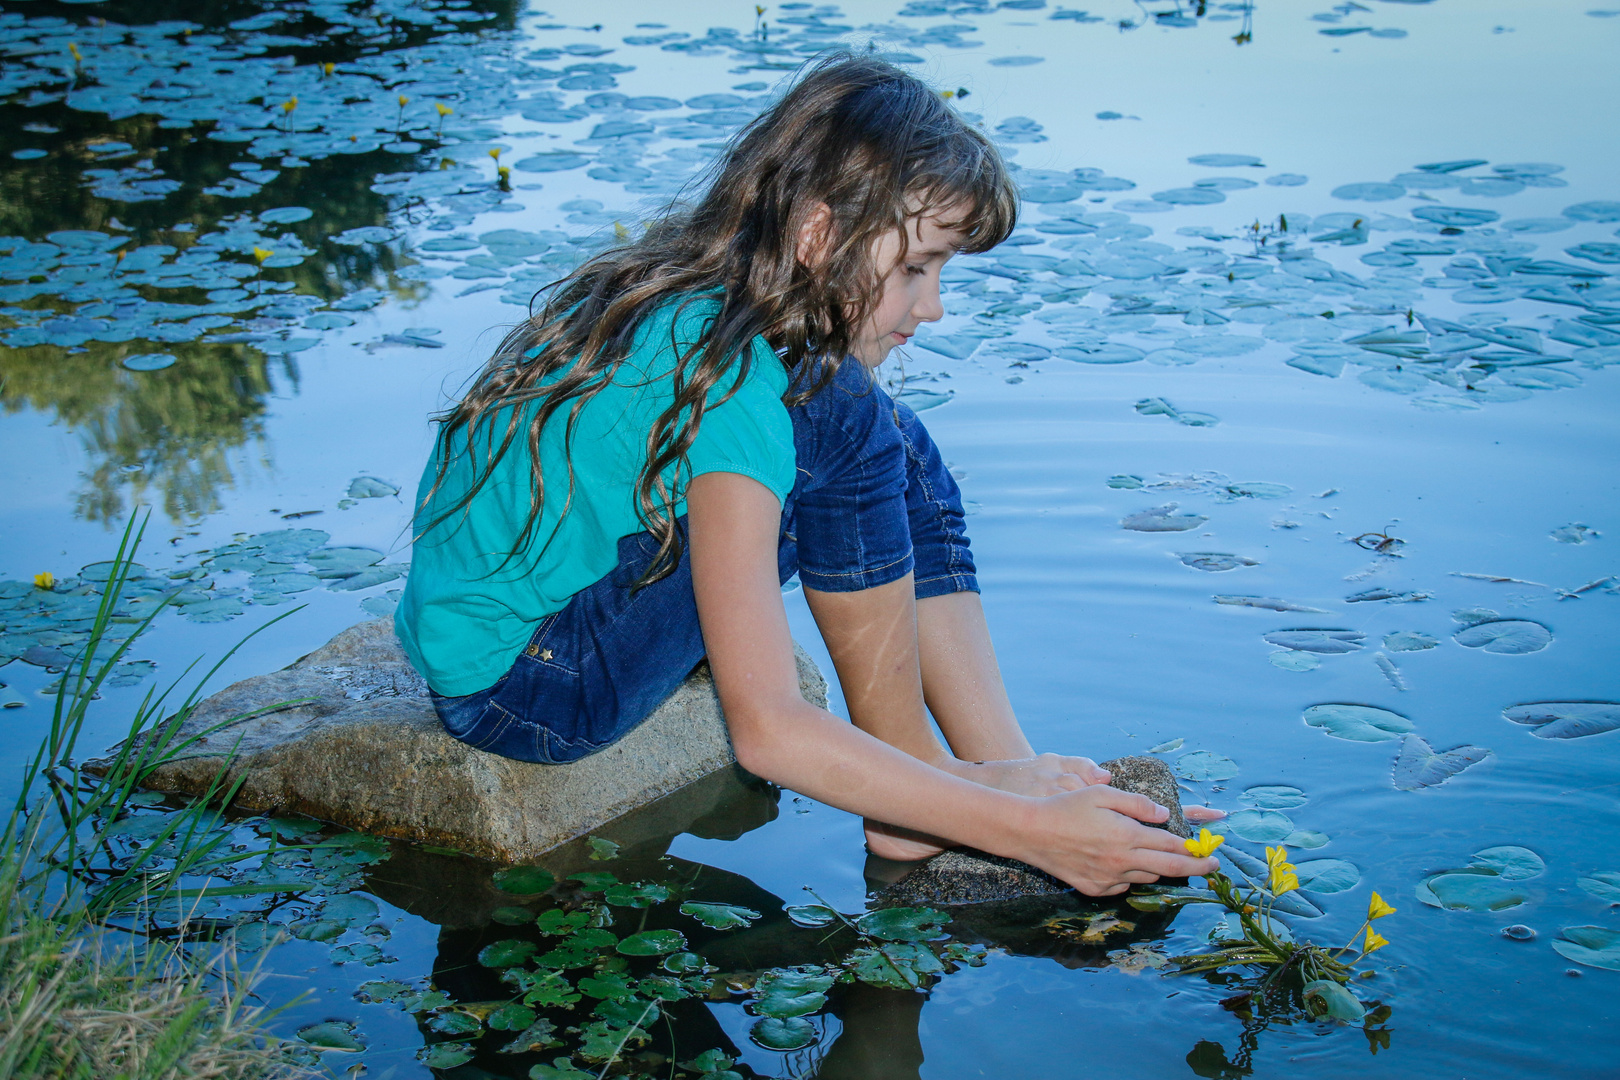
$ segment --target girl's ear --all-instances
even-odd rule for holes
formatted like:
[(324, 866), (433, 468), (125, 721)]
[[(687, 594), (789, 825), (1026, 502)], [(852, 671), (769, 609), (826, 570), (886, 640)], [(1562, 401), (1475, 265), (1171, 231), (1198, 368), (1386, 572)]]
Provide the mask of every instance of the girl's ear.
[(832, 212), (828, 205), (818, 201), (800, 225), (795, 236), (795, 260), (807, 269), (816, 269), (825, 261), (832, 223)]

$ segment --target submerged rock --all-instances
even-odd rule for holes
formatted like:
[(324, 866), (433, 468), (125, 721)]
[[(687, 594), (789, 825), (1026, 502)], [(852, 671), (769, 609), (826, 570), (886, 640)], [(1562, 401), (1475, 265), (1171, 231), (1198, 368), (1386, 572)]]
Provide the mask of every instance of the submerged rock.
[[(949, 850), (931, 859), (879, 893), (879, 902), (884, 905), (925, 905), (952, 906), (1000, 903), (1069, 892), (1067, 884), (1023, 862), (968, 849)], [(1170, 810), (1165, 823), (1155, 825), (1185, 839), (1193, 833), (1182, 813), (1175, 776), (1163, 759), (1141, 756), (1130, 756), (1101, 763), (1111, 774), (1110, 786), (1146, 796)]]
[[(615, 744), (566, 766), (533, 764), (475, 750), (445, 734), (431, 704), (426, 684), (407, 662), (387, 617), (353, 626), (284, 670), (240, 681), (202, 702), (179, 729), (180, 740), (196, 737), (183, 755), (156, 768), (142, 783), (158, 791), (203, 795), (223, 776), (223, 786), (241, 782), (233, 804), (244, 809), (302, 814), (370, 833), (455, 849), (508, 863), (533, 857), (733, 763), (735, 759), (711, 676), (703, 664), (640, 725)], [(825, 707), (826, 683), (812, 659), (796, 648), (801, 693), (810, 703)]]

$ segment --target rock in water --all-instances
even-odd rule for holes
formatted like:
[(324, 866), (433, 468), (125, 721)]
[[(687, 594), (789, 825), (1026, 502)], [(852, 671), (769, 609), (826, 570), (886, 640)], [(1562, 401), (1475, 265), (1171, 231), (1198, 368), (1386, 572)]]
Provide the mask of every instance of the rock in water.
[[(708, 666), (702, 665), (641, 724), (617, 743), (566, 766), (526, 763), (475, 750), (445, 734), (420, 676), (410, 667), (386, 617), (354, 626), (284, 670), (240, 681), (201, 703), (180, 727), (180, 739), (199, 737), (181, 756), (158, 767), (142, 782), (151, 789), (197, 795), (207, 791), (224, 769), (226, 785), (242, 780), (234, 805), (247, 809), (301, 814), (375, 834), (447, 847), (508, 863), (528, 859), (735, 762)], [(796, 648), (801, 695), (814, 705), (826, 707), (826, 684), (813, 660)]]
[[(1069, 892), (1065, 883), (1023, 862), (968, 849), (944, 851), (881, 892), (879, 899), (882, 905), (937, 905), (952, 906), (1000, 902)], [(1131, 756), (1101, 763), (1112, 774), (1110, 786), (1149, 797), (1170, 811), (1166, 823), (1155, 825), (1185, 839), (1193, 834), (1181, 811), (1177, 782), (1167, 763), (1155, 757)]]

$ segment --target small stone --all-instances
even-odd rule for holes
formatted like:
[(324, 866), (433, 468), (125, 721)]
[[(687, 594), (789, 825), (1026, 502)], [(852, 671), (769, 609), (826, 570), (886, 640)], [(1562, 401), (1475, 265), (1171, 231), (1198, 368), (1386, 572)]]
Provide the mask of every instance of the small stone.
[(1500, 932), (1504, 937), (1514, 940), (1523, 941), (1535, 940), (1537, 934), (1535, 930), (1523, 924), (1514, 924), (1502, 928)]

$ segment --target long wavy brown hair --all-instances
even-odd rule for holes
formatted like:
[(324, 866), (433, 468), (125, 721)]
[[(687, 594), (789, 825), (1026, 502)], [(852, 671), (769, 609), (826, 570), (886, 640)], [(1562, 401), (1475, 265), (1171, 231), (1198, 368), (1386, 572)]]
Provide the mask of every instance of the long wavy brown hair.
[[(695, 206), (672, 205), (637, 241), (601, 253), (537, 295), (544, 303), (506, 336), (459, 403), (439, 416), (436, 480), (419, 509), (419, 538), (465, 510), (489, 480), (498, 462), (522, 439), (537, 464), (541, 433), (563, 410), (570, 455), (575, 423), (585, 403), (619, 375), (639, 324), (665, 301), (707, 293), (719, 306), (696, 343), (675, 359), (672, 400), (647, 433), (646, 458), (635, 483), (639, 517), (660, 547), (637, 588), (667, 575), (678, 564), (684, 544), (675, 511), (683, 493), (687, 454), (699, 431), (713, 389), (730, 374), (731, 393), (749, 376), (751, 340), (762, 335), (791, 375), (788, 405), (807, 399), (831, 381), (878, 296), (887, 267), (873, 266), (873, 247), (885, 232), (898, 232), (905, 255), (908, 219), (927, 214), (962, 235), (961, 251), (982, 252), (1002, 242), (1015, 226), (1018, 197), (1007, 168), (992, 144), (922, 82), (881, 59), (844, 54), (814, 63), (787, 93), (741, 130), (711, 170)], [(456, 456), (480, 448), (473, 483), (459, 497), (420, 523)], [(530, 549), (548, 496), (547, 478), (535, 467), (527, 517), (506, 561)], [(823, 205), (832, 211), (814, 269), (796, 258), (796, 239), (804, 222)], [(570, 463), (563, 514), (572, 502), (574, 477)]]

